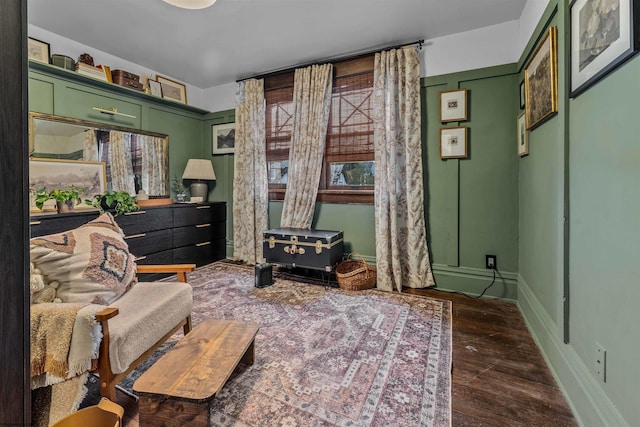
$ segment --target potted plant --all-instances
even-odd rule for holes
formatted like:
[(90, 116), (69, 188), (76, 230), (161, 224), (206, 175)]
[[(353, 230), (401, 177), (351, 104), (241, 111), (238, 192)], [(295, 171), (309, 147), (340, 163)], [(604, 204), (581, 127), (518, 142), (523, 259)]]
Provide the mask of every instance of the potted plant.
[(136, 203), (134, 198), (128, 192), (107, 190), (105, 193), (96, 195), (91, 199), (85, 200), (85, 203), (98, 209), (102, 214), (107, 210), (112, 210), (115, 216), (117, 216), (136, 211), (140, 208)]
[(183, 181), (179, 179), (174, 175), (172, 182), (176, 196), (176, 202), (179, 203), (184, 203), (186, 200), (186, 189), (182, 182)]
[(44, 188), (40, 189), (35, 192), (35, 203), (38, 209), (43, 209), (45, 202), (49, 200), (55, 200), (56, 202), (58, 213), (64, 213), (73, 211), (76, 203), (81, 203), (82, 201), (79, 195), (84, 193), (83, 189), (75, 186), (71, 186), (63, 189), (56, 189), (49, 191)]

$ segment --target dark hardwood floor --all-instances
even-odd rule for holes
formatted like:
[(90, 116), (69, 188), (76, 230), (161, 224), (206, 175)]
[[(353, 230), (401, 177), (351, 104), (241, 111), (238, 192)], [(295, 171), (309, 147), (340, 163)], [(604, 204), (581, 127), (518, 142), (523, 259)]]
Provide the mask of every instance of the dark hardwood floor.
[[(515, 303), (488, 299), (472, 299), (462, 295), (432, 290), (405, 290), (408, 292), (452, 301), (453, 344), (452, 397), (452, 423), (454, 427), (477, 426), (578, 426), (561, 391), (556, 384), (525, 324), (524, 320)], [(118, 390), (118, 402), (125, 407), (125, 427), (138, 427), (138, 413), (137, 402)]]
[(466, 296), (434, 290), (407, 290), (406, 292), (452, 301), (453, 345), (452, 394), (452, 423), (454, 427), (471, 426), (577, 426), (574, 417), (525, 324), (524, 320), (515, 303), (490, 299), (473, 299)]

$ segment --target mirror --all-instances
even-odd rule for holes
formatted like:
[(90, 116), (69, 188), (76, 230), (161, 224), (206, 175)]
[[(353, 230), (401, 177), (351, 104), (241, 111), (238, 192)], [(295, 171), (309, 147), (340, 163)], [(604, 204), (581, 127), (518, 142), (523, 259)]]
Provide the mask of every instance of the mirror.
[[(72, 164), (88, 164), (98, 162), (104, 162), (104, 190), (128, 191), (132, 196), (142, 189), (151, 197), (169, 197), (170, 191), (168, 135), (154, 133), (99, 123), (31, 112), (29, 127), (29, 151), (31, 160), (65, 162)], [(46, 184), (52, 188), (57, 183), (29, 180), (34, 191)]]

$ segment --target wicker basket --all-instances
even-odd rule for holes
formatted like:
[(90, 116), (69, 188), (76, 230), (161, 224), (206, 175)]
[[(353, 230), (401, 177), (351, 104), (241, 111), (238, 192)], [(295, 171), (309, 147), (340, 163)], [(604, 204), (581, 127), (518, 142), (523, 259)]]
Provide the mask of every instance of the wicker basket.
[[(350, 253), (347, 259), (339, 264), (336, 269), (336, 276), (339, 287), (344, 290), (353, 290), (351, 291), (370, 289), (375, 286), (377, 277), (376, 268), (369, 265), (367, 263), (361, 255), (357, 253)], [(353, 255), (357, 255), (362, 260), (357, 260), (351, 259)]]

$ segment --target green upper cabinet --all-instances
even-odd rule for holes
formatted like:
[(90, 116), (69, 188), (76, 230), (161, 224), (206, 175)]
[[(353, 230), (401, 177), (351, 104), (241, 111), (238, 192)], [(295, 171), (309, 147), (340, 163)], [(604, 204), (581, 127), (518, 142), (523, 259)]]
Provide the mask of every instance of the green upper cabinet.
[(28, 89), (29, 93), (29, 110), (35, 112), (50, 114), (54, 114), (54, 82), (44, 76), (30, 72), (29, 79), (29, 85)]

